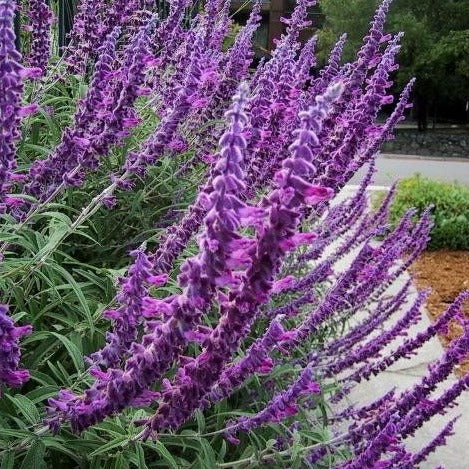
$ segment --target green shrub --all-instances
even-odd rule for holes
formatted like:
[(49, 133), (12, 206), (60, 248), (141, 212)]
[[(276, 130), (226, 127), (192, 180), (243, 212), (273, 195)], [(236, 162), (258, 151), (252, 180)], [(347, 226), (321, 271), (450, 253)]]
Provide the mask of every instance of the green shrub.
[(469, 250), (469, 187), (436, 181), (416, 175), (415, 177), (405, 179), (399, 182), (395, 199), (391, 208), (391, 219), (393, 223), (398, 222), (403, 213), (411, 207), (417, 208), (420, 213), (430, 205), (434, 206), (432, 216), (435, 224), (431, 232), (432, 238), (429, 246), (431, 250), (446, 248), (456, 250)]

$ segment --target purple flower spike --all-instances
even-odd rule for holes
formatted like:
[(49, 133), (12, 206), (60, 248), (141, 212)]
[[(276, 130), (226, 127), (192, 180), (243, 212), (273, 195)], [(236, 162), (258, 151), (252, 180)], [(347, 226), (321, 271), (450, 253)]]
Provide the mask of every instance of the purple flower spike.
[[(295, 133), (297, 138), (291, 148), (293, 156), (284, 162), (282, 170), (275, 177), (277, 188), (260, 206), (269, 217), (260, 225), (254, 248), (249, 246), (247, 254), (252, 259), (245, 272), (241, 274), (237, 284), (232, 275), (223, 277), (223, 283), (231, 288), (231, 293), (221, 298), (221, 318), (217, 326), (204, 342), (204, 351), (192, 361), (180, 369), (174, 381), (162, 395), (157, 414), (147, 423), (146, 437), (165, 428), (176, 429), (199, 407), (201, 400), (219, 378), (225, 365), (237, 349), (241, 340), (248, 334), (260, 305), (266, 302), (286, 251), (282, 247), (282, 243), (294, 237), (300, 220), (300, 211), (305, 205), (330, 198), (331, 193), (329, 189), (312, 185), (306, 180), (315, 170), (311, 162), (317, 142), (316, 134), (333, 103), (340, 95), (342, 88), (339, 84), (329, 88), (324, 95), (316, 98), (316, 104), (307, 112), (300, 113), (301, 126)], [(214, 187), (219, 190), (225, 187), (234, 190), (240, 190), (236, 181), (227, 181), (219, 184), (214, 180)], [(232, 249), (240, 243), (237, 239), (231, 239)], [(237, 227), (233, 222), (230, 226)]]
[(0, 305), (0, 396), (2, 386), (15, 387), (20, 387), (25, 382), (29, 380), (29, 372), (18, 368), (20, 357), (19, 339), (24, 336), (28, 335), (33, 331), (30, 325), (19, 327), (15, 326), (12, 320), (8, 315), (8, 306), (4, 305)]
[(226, 435), (228, 439), (232, 439), (235, 434), (240, 431), (249, 431), (257, 427), (271, 423), (276, 423), (295, 415), (299, 412), (297, 401), (300, 397), (320, 393), (320, 385), (313, 380), (313, 371), (309, 368), (305, 368), (295, 382), (288, 388), (284, 391), (278, 394), (268, 403), (264, 409), (257, 414), (251, 417), (242, 417), (237, 421), (229, 425), (226, 430)]
[(318, 78), (314, 80), (311, 86), (311, 94), (316, 95), (322, 93), (326, 89), (329, 84), (338, 78), (339, 71), (340, 67), (340, 62), (344, 46), (345, 46), (347, 35), (343, 34), (339, 39), (332, 50), (327, 64), (325, 68), (321, 70)]
[(442, 431), (426, 446), (412, 456), (410, 461), (399, 467), (402, 469), (411, 469), (416, 467), (427, 459), (430, 454), (436, 451), (438, 447), (446, 445), (447, 438), (454, 434), (454, 426), (456, 422), (460, 417), (456, 417), (446, 424)]
[(116, 43), (120, 34), (120, 28), (116, 28), (108, 37), (104, 43), (98, 50), (99, 58), (96, 64), (87, 95), (80, 105), (75, 115), (74, 124), (65, 130), (60, 143), (49, 157), (43, 160), (37, 160), (31, 165), (28, 176), (29, 180), (26, 188), (27, 192), (42, 200), (46, 199), (57, 187), (63, 181), (70, 185), (77, 186), (81, 184), (83, 176), (83, 170), (87, 167), (96, 167), (95, 143), (104, 140), (103, 133), (104, 120), (102, 114), (106, 109), (105, 102), (109, 99), (108, 92), (108, 86), (112, 76), (114, 63), (116, 58)]
[(167, 279), (167, 275), (153, 276), (150, 270), (152, 265), (145, 254), (141, 250), (137, 250), (130, 253), (136, 259), (135, 263), (130, 267), (128, 278), (120, 278), (121, 290), (117, 297), (120, 307), (114, 310), (108, 310), (103, 313), (104, 316), (113, 320), (113, 332), (107, 332), (107, 338), (108, 342), (106, 346), (98, 352), (94, 353), (91, 357), (92, 362), (105, 367), (117, 367), (124, 356), (128, 351), (131, 345), (137, 339), (137, 327), (142, 321), (143, 310), (145, 301), (148, 294), (148, 285), (163, 285)]
[[(240, 236), (236, 234), (236, 228), (240, 225), (239, 210), (243, 205), (235, 195), (243, 185), (242, 176), (243, 154), (246, 144), (242, 134), (247, 118), (243, 110), (247, 95), (247, 89), (242, 87), (227, 115), (231, 122), (230, 128), (220, 140), (220, 157), (215, 170), (216, 176), (211, 190), (202, 196), (208, 211), (204, 221), (206, 227), (199, 238), (200, 254), (186, 261), (181, 268), (179, 283), (184, 289), (182, 294), (158, 301), (150, 298), (144, 306), (161, 316), (161, 321), (149, 327), (141, 342), (132, 344), (124, 370), (111, 368), (105, 373), (97, 373), (94, 385), (81, 397), (68, 392), (50, 400), (51, 409), (48, 424), (57, 431), (63, 418), (70, 420), (73, 431), (78, 432), (102, 420), (107, 416), (123, 409), (148, 390), (151, 385), (162, 376), (182, 353), (202, 315), (210, 304), (217, 287), (238, 281), (226, 266), (233, 252), (229, 243), (240, 241)], [(128, 278), (129, 292), (133, 289), (133, 278)], [(119, 318), (120, 311), (112, 311), (109, 315)], [(149, 280), (159, 282), (160, 278), (153, 277)], [(163, 394), (169, 392), (169, 386)]]
[(389, 421), (377, 435), (366, 447), (364, 451), (359, 454), (352, 460), (342, 465), (337, 469), (371, 469), (380, 467), (384, 468), (389, 466), (380, 466), (376, 464), (380, 461), (382, 455), (387, 451), (392, 450), (397, 444), (399, 442), (398, 431), (396, 424), (398, 420), (398, 416), (395, 415), (389, 419)]
[(255, 32), (259, 28), (261, 18), (260, 11), (262, 4), (261, 0), (257, 0), (254, 4), (248, 20), (242, 31), (238, 34), (232, 47), (229, 51), (224, 72), (224, 79), (221, 80), (217, 90), (216, 100), (218, 105), (225, 100), (235, 92), (237, 84), (246, 77), (250, 65), (254, 56), (252, 48), (252, 38)]
[(29, 6), (28, 15), (30, 20), (31, 32), (31, 47), (29, 55), (27, 59), (29, 66), (36, 67), (41, 70), (42, 76), (46, 74), (46, 70), (51, 51), (51, 26), (54, 21), (54, 16), (52, 10), (49, 5), (47, 0), (29, 0)]
[(104, 0), (81, 0), (78, 5), (74, 19), (73, 28), (69, 35), (70, 43), (65, 53), (68, 66), (70, 72), (76, 74), (83, 74), (86, 70), (87, 64), (90, 57), (98, 48), (101, 40), (105, 38), (106, 32), (105, 28), (102, 32), (105, 33), (101, 37), (101, 22), (103, 15), (107, 8)]
[(249, 377), (256, 372), (270, 372), (272, 368), (273, 363), (269, 356), (272, 350), (278, 342), (284, 338), (285, 334), (285, 330), (281, 324), (282, 316), (277, 316), (271, 323), (268, 329), (263, 336), (254, 343), (247, 351), (244, 357), (226, 369), (222, 374), (216, 384), (210, 392), (208, 398), (212, 403), (223, 399), (229, 396), (235, 388), (239, 386)]
[(345, 379), (359, 381), (363, 379), (369, 379), (370, 375), (375, 375), (385, 370), (400, 359), (409, 357), (416, 353), (416, 351), (437, 334), (447, 328), (449, 323), (456, 315), (460, 310), (464, 296), (460, 296), (458, 301), (456, 301), (440, 316), (436, 322), (413, 338), (408, 338), (397, 348), (374, 363), (365, 365), (358, 369), (352, 374)]
[(295, 72), (296, 72), (298, 83), (298, 88), (302, 89), (307, 81), (310, 77), (311, 73), (311, 69), (316, 65), (316, 61), (315, 50), (318, 40), (318, 36), (314, 36), (308, 40), (302, 49), (298, 58)]
[(7, 207), (5, 203), (5, 197), (9, 190), (12, 177), (12, 172), (16, 167), (16, 143), (20, 137), (20, 125), (22, 114), (21, 99), (23, 91), (23, 79), (30, 75), (30, 70), (22, 67), (21, 63), (21, 55), (16, 51), (13, 23), (15, 12), (15, 2), (4, 0), (0, 0), (0, 130), (0, 213), (6, 212)]
[(383, 30), (385, 25), (386, 17), (388, 11), (392, 0), (383, 0), (377, 10), (371, 25), (368, 35), (364, 38), (362, 47), (358, 53), (358, 60), (354, 65), (350, 76), (350, 80), (353, 85), (360, 84), (366, 75), (366, 72), (369, 67), (376, 63), (377, 59), (378, 48), (384, 36)]

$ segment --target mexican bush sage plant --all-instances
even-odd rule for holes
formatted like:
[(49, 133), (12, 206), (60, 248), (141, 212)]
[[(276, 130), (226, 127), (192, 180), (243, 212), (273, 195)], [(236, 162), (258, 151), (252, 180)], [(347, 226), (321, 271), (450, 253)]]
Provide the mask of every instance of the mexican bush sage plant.
[[(298, 0), (271, 55), (255, 66), (254, 39), (261, 22), (261, 1), (255, 1), (245, 27), (233, 28), (229, 1), (211, 0), (194, 5), (186, 0), (79, 1), (63, 59), (50, 56), (56, 48), (55, 2), (29, 1), (24, 50), (16, 50), (14, 18), (19, 6), (12, 0), (0, 0), (0, 202), (1, 210), (0, 409), (2, 467), (64, 467), (260, 467), (411, 468), (420, 466), (458, 427), (453, 418), (422, 448), (412, 453), (407, 439), (436, 415), (446, 412), (469, 385), (467, 375), (444, 386), (453, 369), (469, 355), (469, 325), (463, 310), (469, 294), (462, 292), (436, 322), (414, 334), (414, 326), (421, 320), (428, 291), (416, 291), (407, 269), (427, 245), (432, 227), (431, 206), (419, 218), (411, 208), (392, 228), (388, 221), (395, 185), (376, 209), (370, 208), (368, 190), (373, 181), (378, 150), (410, 107), (413, 79), (405, 86), (384, 124), (376, 116), (395, 99), (391, 92), (402, 35), (384, 32), (390, 0), (380, 4), (355, 60), (343, 65), (341, 57), (347, 38), (341, 35), (322, 70), (316, 62), (317, 37), (301, 42), (314, 1)], [(353, 391), (400, 360), (411, 358), (422, 346), (450, 327), (461, 333), (414, 386), (371, 396), (368, 402), (346, 403)], [(336, 197), (360, 168), (365, 173), (354, 194)]]

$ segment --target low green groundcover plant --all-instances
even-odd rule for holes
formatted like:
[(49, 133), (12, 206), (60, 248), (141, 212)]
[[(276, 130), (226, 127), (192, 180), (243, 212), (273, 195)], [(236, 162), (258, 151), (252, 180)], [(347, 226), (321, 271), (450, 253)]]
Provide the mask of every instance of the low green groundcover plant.
[(417, 210), (419, 215), (429, 207), (433, 206), (431, 216), (434, 223), (431, 233), (431, 238), (428, 249), (436, 249), (469, 250), (469, 187), (454, 183), (448, 183), (432, 180), (418, 175), (414, 177), (402, 180), (398, 183), (396, 195), (390, 209), (390, 219), (393, 224), (397, 223), (405, 212), (414, 206)]
[[(59, 57), (55, 17), (58, 1), (0, 1), (0, 469), (60, 468), (190, 468), (417, 468), (452, 433), (455, 421), (451, 419), (423, 448), (411, 452), (406, 441), (420, 427), (451, 405), (469, 385), (468, 376), (444, 385), (456, 364), (469, 354), (469, 325), (460, 313), (468, 293), (462, 293), (437, 322), (413, 336), (409, 331), (420, 318), (428, 291), (414, 292), (406, 270), (428, 243), (432, 222), (430, 210), (408, 210), (389, 228), (392, 190), (373, 211), (368, 210), (367, 187), (371, 184), (376, 153), (410, 105), (413, 80), (403, 89), (385, 123), (375, 121), (380, 110), (395, 100), (390, 92), (401, 35), (384, 33), (389, 0), (380, 5), (354, 62), (343, 64), (340, 57), (347, 38), (340, 37), (323, 69), (316, 65), (316, 37), (300, 42), (313, 1), (299, 0), (270, 58), (253, 69), (253, 38), (261, 20), (262, 0), (255, 0), (246, 25), (233, 29), (229, 1), (211, 0), (204, 2), (136, 0), (80, 0), (68, 44)], [(380, 394), (352, 405), (349, 395), (360, 382), (384, 371), (396, 361), (410, 357), (454, 320), (460, 322), (463, 333), (412, 388)], [(362, 166), (368, 169), (356, 193), (344, 201), (333, 198)], [(15, 17), (21, 21), (21, 41), (15, 41)]]

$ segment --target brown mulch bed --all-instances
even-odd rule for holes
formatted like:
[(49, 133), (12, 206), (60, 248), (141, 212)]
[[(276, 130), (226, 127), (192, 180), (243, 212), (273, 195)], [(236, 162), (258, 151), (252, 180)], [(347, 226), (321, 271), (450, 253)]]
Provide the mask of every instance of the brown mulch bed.
[[(414, 264), (411, 270), (415, 276), (415, 280), (419, 289), (431, 287), (433, 291), (427, 302), (427, 309), (432, 320), (436, 318), (446, 310), (451, 303), (461, 291), (469, 289), (469, 251), (456, 251), (440, 250), (438, 251), (424, 252)], [(461, 326), (456, 323), (450, 324), (449, 333), (440, 337), (444, 346), (447, 346), (453, 339), (461, 334)], [(456, 371), (463, 373), (469, 373), (469, 360), (467, 360), (460, 365)], [(469, 319), (469, 302), (466, 302), (463, 310)]]

